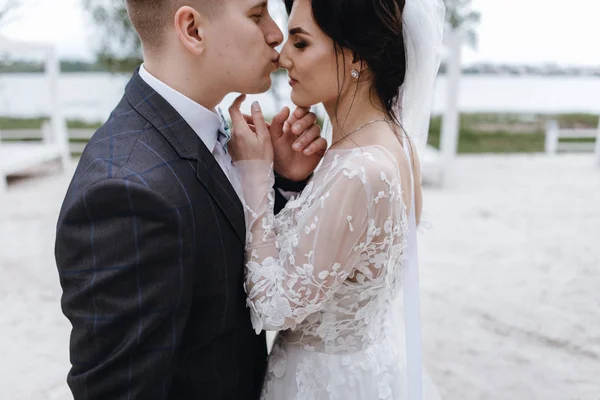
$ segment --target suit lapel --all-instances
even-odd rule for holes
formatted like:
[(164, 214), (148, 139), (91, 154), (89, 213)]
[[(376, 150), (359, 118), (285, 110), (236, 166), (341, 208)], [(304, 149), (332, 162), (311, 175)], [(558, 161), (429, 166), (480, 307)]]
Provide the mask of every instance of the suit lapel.
[(208, 150), (202, 141), (200, 141), (199, 155), (197, 163), (197, 168), (196, 172), (197, 178), (207, 189), (228, 219), (241, 241), (245, 243), (246, 230), (244, 212), (242, 204), (237, 194), (221, 168), (213, 156)]
[(195, 132), (171, 105), (142, 79), (136, 70), (125, 91), (126, 98), (132, 107), (161, 133), (176, 151), (180, 158), (196, 162), (196, 177), (204, 186), (222, 211), (240, 239), (244, 244), (246, 234), (244, 212), (241, 202), (233, 187), (212, 154)]

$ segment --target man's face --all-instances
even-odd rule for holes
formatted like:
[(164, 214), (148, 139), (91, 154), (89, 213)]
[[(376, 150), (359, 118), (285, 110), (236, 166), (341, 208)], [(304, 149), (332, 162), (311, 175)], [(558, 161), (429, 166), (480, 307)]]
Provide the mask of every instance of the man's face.
[(250, 94), (261, 93), (267, 91), (271, 85), (271, 74), (279, 67), (277, 62), (279, 55), (275, 49), (283, 40), (283, 34), (269, 14), (266, 0), (226, 0), (223, 9), (206, 27), (206, 58), (228, 92), (234, 92)]

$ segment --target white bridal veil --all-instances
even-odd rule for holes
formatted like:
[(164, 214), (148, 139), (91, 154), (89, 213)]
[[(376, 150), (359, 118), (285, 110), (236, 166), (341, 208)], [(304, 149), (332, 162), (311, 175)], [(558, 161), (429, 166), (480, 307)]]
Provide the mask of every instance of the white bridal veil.
[[(424, 151), (428, 134), (435, 80), (440, 65), (443, 48), (443, 35), (445, 23), (445, 7), (442, 0), (406, 0), (403, 19), (407, 64), (407, 73), (405, 82), (400, 91), (398, 102), (398, 111), (404, 130), (414, 141), (420, 154)], [(421, 400), (423, 395), (421, 335), (418, 266), (418, 258), (416, 242), (416, 232), (411, 232), (410, 237), (412, 244), (408, 249), (415, 254), (410, 254), (404, 270), (404, 308), (407, 366), (408, 400)]]

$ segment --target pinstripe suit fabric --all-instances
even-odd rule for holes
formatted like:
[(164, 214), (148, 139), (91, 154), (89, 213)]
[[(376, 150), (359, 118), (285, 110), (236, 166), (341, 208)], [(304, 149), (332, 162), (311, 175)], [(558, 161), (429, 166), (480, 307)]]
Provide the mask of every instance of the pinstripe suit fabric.
[(137, 71), (127, 86), (125, 95), (108, 120), (95, 134), (85, 149), (65, 198), (57, 226), (56, 259), (63, 291), (62, 308), (73, 326), (70, 343), (71, 368), (67, 380), (75, 399), (253, 399), (258, 397), (266, 363), (265, 335), (256, 336), (252, 329), (243, 291), (243, 271), (245, 231), (243, 211), (239, 199), (209, 150), (176, 111), (140, 78)]

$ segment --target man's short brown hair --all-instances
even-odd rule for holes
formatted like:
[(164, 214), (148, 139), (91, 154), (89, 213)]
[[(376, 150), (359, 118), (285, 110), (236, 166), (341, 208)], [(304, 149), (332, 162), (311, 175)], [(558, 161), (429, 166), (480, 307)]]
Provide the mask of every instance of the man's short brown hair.
[(187, 5), (192, 7), (200, 12), (214, 14), (221, 5), (224, 0), (126, 0), (129, 17), (143, 44), (146, 48), (157, 49), (162, 45), (166, 28), (172, 23), (174, 15), (179, 8)]

